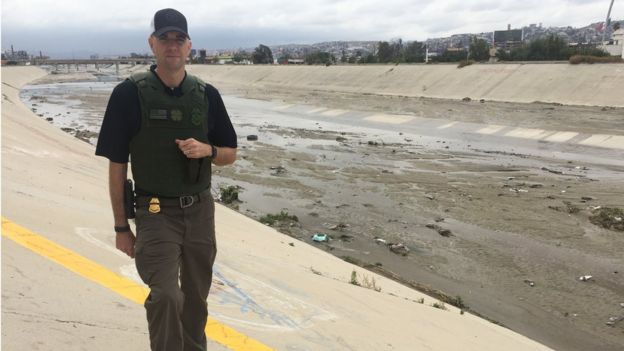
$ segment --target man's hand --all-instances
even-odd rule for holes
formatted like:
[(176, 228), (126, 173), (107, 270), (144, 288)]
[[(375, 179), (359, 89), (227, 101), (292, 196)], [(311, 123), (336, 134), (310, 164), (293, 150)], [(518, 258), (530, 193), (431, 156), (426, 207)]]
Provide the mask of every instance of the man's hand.
[(132, 230), (127, 230), (129, 231), (116, 233), (116, 248), (125, 253), (130, 257), (133, 258), (135, 257), (135, 250), (134, 246), (135, 244), (136, 238)]
[(211, 145), (200, 142), (193, 138), (190, 138), (185, 140), (176, 139), (175, 141), (177, 145), (187, 158), (195, 158), (195, 159), (207, 157), (212, 156), (212, 150)]

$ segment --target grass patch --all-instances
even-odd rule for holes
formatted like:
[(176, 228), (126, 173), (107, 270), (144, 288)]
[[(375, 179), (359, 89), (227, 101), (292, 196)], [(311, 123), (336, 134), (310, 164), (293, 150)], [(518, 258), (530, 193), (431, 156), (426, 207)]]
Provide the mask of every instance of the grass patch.
[(363, 274), (362, 275), (362, 282), (359, 281), (357, 272), (354, 269), (351, 274), (350, 283), (351, 284), (373, 290), (379, 292), (381, 291), (381, 287), (378, 286), (374, 277), (370, 277), (370, 279), (367, 275)]
[(358, 259), (350, 256), (343, 256), (342, 259), (347, 262), (356, 265), (360, 266), (364, 265), (361, 263), (363, 262)]
[(447, 309), (444, 303), (442, 302), (436, 302), (431, 305), (431, 306), (442, 310), (447, 310)]
[(360, 286), (360, 284), (357, 278), (357, 273), (354, 269), (351, 274), (350, 284), (358, 286)]
[(229, 186), (225, 187), (221, 187), (220, 190), (220, 198), (222, 203), (227, 204), (231, 204), (231, 203), (240, 201), (238, 196), (240, 187), (238, 186)]
[(476, 62), (473, 60), (461, 60), (458, 65), (457, 68), (462, 68), (473, 64)]
[(624, 63), (624, 59), (622, 57), (614, 56), (605, 56), (603, 57), (587, 55), (574, 55), (570, 57), (569, 62), (571, 64), (581, 64), (586, 63), (584, 64), (605, 63)]
[(602, 227), (606, 229), (610, 229), (618, 231), (624, 231), (624, 210), (616, 208), (605, 207), (594, 210), (589, 218), (590, 222), (594, 224)]
[(266, 224), (270, 226), (273, 226), (276, 222), (285, 221), (291, 221), (298, 222), (298, 217), (294, 215), (288, 215), (290, 214), (286, 211), (282, 211), (278, 214), (268, 214), (264, 216), (262, 216), (259, 220), (261, 223)]

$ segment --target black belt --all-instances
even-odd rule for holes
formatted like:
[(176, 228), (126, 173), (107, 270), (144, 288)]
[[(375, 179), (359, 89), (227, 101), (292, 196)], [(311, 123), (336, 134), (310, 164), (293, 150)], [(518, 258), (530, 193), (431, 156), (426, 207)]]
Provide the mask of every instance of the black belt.
[(190, 207), (199, 202), (209, 194), (209, 190), (204, 191), (204, 192), (192, 195), (186, 195), (178, 197), (170, 197), (155, 195), (137, 195), (136, 202), (137, 207), (149, 207), (151, 200), (154, 198), (158, 199), (160, 206), (165, 207), (178, 207), (183, 209)]

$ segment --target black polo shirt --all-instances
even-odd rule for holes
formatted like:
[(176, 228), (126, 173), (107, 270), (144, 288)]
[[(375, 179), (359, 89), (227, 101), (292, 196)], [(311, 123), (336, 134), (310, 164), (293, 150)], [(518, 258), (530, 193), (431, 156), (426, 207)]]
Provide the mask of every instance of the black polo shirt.
[[(129, 147), (131, 139), (139, 132), (141, 125), (141, 110), (137, 85), (126, 79), (115, 87), (109, 100), (102, 124), (96, 148), (96, 155), (105, 157), (116, 163), (127, 163), (129, 159)], [(215, 146), (237, 148), (237, 137), (219, 92), (210, 84), (205, 85), (205, 97), (208, 101), (209, 107), (207, 118), (208, 122), (208, 141)], [(180, 95), (182, 90), (178, 87), (172, 89), (163, 84), (163, 88), (167, 94)], [(155, 65), (150, 68), (154, 75)]]

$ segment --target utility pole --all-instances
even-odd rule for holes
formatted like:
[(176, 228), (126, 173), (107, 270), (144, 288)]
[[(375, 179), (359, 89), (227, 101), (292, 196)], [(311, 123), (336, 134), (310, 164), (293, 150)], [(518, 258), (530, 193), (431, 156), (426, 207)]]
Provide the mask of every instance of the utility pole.
[(605, 24), (603, 30), (602, 41), (602, 45), (605, 46), (605, 39), (606, 33), (610, 24), (610, 15), (614, 1), (615, 0), (611, 0), (611, 1), (607, 15), (605, 22)]

